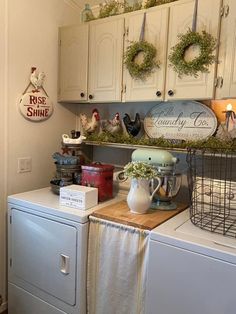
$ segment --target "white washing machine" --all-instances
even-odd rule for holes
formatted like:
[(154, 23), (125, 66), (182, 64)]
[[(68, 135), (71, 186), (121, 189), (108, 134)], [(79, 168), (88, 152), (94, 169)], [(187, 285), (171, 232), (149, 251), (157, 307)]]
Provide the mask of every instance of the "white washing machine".
[(118, 198), (105, 202), (95, 207), (91, 210), (83, 211), (62, 206), (59, 205), (59, 197), (51, 192), (50, 188), (46, 188), (14, 195), (8, 197), (8, 226), (9, 234), (8, 243), (9, 269), (8, 273), (9, 305), (8, 314), (60, 314), (64, 313), (69, 314), (86, 314), (86, 274), (87, 252), (88, 226), (88, 215), (95, 210), (121, 200)]
[(147, 295), (146, 314), (236, 314), (236, 309), (236, 239), (205, 231), (193, 225), (189, 219), (189, 212), (186, 210), (153, 230), (150, 235), (150, 242), (148, 268)]

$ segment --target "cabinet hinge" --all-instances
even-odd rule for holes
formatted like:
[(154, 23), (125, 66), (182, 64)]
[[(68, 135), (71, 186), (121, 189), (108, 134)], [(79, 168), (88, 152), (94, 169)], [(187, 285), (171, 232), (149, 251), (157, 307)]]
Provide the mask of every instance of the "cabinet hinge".
[(12, 259), (11, 257), (9, 261), (10, 267), (12, 267)]
[(123, 87), (122, 92), (125, 93), (126, 93), (126, 84), (124, 84)]
[(9, 219), (10, 224), (12, 224), (12, 216), (10, 214)]
[(230, 11), (229, 5), (223, 5), (221, 8), (220, 13), (221, 17), (222, 17), (226, 18), (229, 14), (229, 9)]
[(125, 30), (125, 36), (128, 36), (129, 32), (129, 27), (126, 27)]
[(223, 77), (220, 76), (216, 78), (215, 81), (215, 87), (220, 88), (224, 87), (223, 86), (224, 81)]

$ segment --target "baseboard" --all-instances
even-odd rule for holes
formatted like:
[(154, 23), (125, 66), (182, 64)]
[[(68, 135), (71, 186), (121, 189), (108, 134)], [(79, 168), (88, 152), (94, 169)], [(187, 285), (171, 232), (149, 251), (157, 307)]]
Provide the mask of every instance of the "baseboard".
[(7, 302), (6, 302), (2, 303), (2, 305), (0, 307), (0, 313), (6, 314), (2, 312), (6, 311), (4, 310), (7, 310)]

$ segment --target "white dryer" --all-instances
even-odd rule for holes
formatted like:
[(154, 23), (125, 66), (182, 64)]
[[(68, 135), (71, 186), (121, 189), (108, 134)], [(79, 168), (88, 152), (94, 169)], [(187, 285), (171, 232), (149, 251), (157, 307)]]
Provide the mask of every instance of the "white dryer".
[(236, 314), (236, 299), (235, 295), (236, 277), (236, 239), (205, 231), (193, 225), (189, 219), (189, 212), (186, 210), (153, 230), (150, 235), (150, 240), (148, 270), (146, 314)]
[[(14, 195), (8, 197), (8, 224), (9, 236), (8, 240), (9, 272), (8, 284), (9, 294), (9, 314), (84, 314), (86, 313), (86, 274), (87, 252), (88, 226), (88, 215), (105, 204), (99, 205), (91, 210), (83, 211), (76, 209), (65, 207), (59, 205), (59, 197), (51, 192), (50, 188), (45, 188), (37, 190)], [(107, 205), (117, 200), (112, 200), (106, 203)]]

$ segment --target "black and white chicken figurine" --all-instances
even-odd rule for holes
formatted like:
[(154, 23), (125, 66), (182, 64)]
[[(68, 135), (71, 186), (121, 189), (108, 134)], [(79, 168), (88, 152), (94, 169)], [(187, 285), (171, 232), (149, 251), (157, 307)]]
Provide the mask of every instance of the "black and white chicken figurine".
[(123, 119), (124, 124), (126, 129), (128, 133), (129, 134), (135, 137), (136, 136), (137, 136), (141, 129), (141, 121), (139, 113), (136, 113), (135, 118), (135, 120), (131, 120), (130, 116), (126, 113)]
[(114, 117), (113, 119), (104, 121), (103, 126), (103, 130), (109, 132), (107, 133), (113, 134), (122, 133), (122, 127), (120, 119), (120, 116), (118, 112), (117, 112)]
[(35, 88), (37, 90), (41, 87), (42, 87), (45, 77), (45, 73), (44, 72), (40, 72), (38, 75), (35, 68), (33, 66), (32, 71), (30, 78), (30, 81), (31, 83)]

